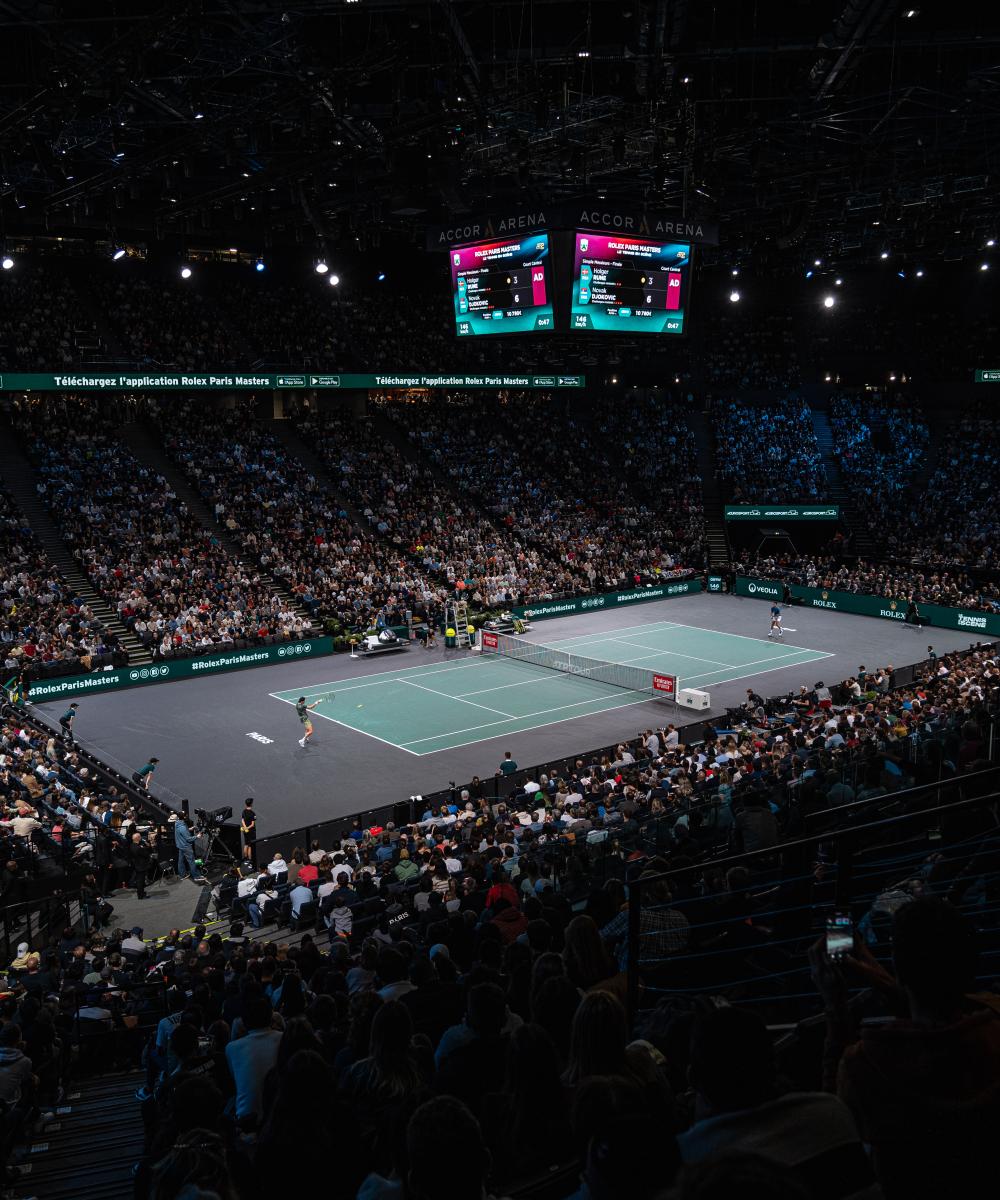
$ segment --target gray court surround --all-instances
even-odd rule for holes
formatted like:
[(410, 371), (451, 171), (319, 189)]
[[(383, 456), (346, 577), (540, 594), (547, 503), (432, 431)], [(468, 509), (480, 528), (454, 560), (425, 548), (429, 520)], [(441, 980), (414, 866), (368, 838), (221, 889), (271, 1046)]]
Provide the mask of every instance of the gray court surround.
[[(631, 737), (647, 726), (691, 722), (697, 714), (660, 703), (648, 702), (418, 758), (326, 721), (318, 720), (313, 744), (303, 751), (297, 743), (302, 731), (292, 708), (273, 699), (270, 693), (440, 661), (445, 654), (467, 653), (413, 649), (405, 656), (367, 661), (340, 655), (82, 698), (74, 730), (81, 744), (129, 774), (153, 754), (160, 759), (152, 791), (173, 805), (183, 796), (199, 807), (233, 806), (238, 811), (247, 795), (255, 797), (260, 836), (434, 791), (478, 776), (491, 777), (507, 749), (522, 767)], [(816, 663), (772, 670), (711, 688), (713, 714), (742, 701), (749, 686), (768, 696), (805, 684), (840, 681), (859, 667), (899, 666), (924, 659), (928, 643), (940, 653), (970, 646), (971, 635), (943, 630), (914, 630), (890, 621), (793, 607), (785, 610), (786, 644), (830, 653), (836, 656)], [(645, 623), (672, 621), (766, 640), (770, 606), (753, 598), (700, 594), (611, 611), (598, 611), (536, 623), (528, 637), (538, 643)], [(36, 707), (50, 719), (57, 719), (66, 703), (53, 701)]]

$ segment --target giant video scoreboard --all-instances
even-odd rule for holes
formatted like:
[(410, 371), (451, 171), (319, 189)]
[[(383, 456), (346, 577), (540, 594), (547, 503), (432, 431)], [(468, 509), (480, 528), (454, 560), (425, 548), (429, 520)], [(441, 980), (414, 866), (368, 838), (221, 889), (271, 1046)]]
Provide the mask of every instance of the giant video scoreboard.
[(553, 292), (550, 270), (549, 237), (545, 231), (523, 238), (484, 242), (456, 248), (450, 251), (452, 290), (457, 336), (471, 336), (534, 332), (551, 332), (554, 327)]
[(569, 328), (576, 331), (627, 333), (683, 334), (684, 330), (691, 262), (691, 246), (687, 244), (579, 231), (574, 234), (574, 260)]
[(632, 336), (637, 334), (682, 335), (688, 330), (693, 243), (639, 231), (609, 232), (579, 228), (552, 232), (545, 229), (448, 246), (456, 334), (460, 337), (549, 332), (575, 332)]

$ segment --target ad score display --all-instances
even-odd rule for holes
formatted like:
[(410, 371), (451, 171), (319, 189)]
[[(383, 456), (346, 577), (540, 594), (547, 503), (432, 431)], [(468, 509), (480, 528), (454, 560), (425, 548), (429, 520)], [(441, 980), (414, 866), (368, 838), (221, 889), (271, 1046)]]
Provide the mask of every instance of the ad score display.
[[(459, 337), (555, 331), (554, 291), (568, 289), (568, 314), (558, 311), (559, 327), (581, 332), (680, 335), (685, 332), (692, 268), (692, 244), (578, 229), (574, 231), (573, 276), (554, 274), (549, 232), (540, 231), (514, 238), (478, 242), (449, 248), (456, 332)], [(557, 239), (557, 260), (562, 245)]]
[(691, 269), (691, 244), (576, 231), (570, 328), (574, 331), (683, 334)]
[(457, 336), (471, 336), (553, 331), (554, 327), (548, 234), (543, 232), (517, 239), (479, 243), (453, 249), (449, 252)]

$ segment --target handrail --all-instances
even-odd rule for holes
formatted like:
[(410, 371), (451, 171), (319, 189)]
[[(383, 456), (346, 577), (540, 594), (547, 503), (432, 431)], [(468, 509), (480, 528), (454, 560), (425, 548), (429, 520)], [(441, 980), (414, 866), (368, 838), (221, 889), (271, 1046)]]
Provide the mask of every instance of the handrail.
[[(837, 842), (876, 830), (922, 817), (947, 815), (959, 809), (1000, 802), (1000, 790), (981, 796), (969, 798), (930, 810), (917, 810), (880, 819), (866, 824), (814, 834), (778, 843), (772, 846), (711, 860), (711, 867), (726, 867), (743, 864), (748, 860), (773, 858), (791, 850), (807, 847), (822, 842)], [(696, 863), (677, 868), (671, 868), (653, 875), (647, 875), (641, 882), (646, 885), (678, 875), (689, 874), (701, 864)]]
[(805, 814), (806, 825), (823, 817), (846, 815), (851, 816), (854, 811), (863, 807), (880, 803), (896, 803), (915, 793), (953, 787), (988, 778), (995, 777), (1000, 783), (1000, 764), (981, 770), (921, 784), (916, 784), (912, 787), (859, 800)]
[[(940, 818), (962, 811), (992, 806), (1000, 802), (1000, 790), (957, 801), (931, 810), (919, 809), (855, 826), (808, 835), (772, 846), (712, 860), (710, 866), (723, 869), (767, 859), (771, 860), (822, 843), (834, 843), (838, 848), (837, 870), (833, 880), (836, 906), (845, 908), (849, 905), (852, 859), (856, 842), (865, 835), (901, 826), (929, 816)], [(651, 885), (680, 876), (689, 876), (699, 865), (687, 865), (628, 880), (629, 898), (627, 922), (628, 953), (627, 960), (627, 990), (629, 1015), (633, 1018), (637, 1009), (639, 992), (639, 948), (642, 893)]]

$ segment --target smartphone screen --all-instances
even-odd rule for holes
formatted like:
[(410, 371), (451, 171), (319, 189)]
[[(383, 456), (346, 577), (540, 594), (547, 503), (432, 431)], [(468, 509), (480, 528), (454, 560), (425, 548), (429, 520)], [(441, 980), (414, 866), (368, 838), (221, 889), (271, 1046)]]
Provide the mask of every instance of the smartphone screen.
[(826, 937), (826, 949), (828, 956), (832, 959), (838, 959), (847, 954), (853, 948), (853, 931), (850, 916), (842, 914), (835, 914), (827, 920)]

